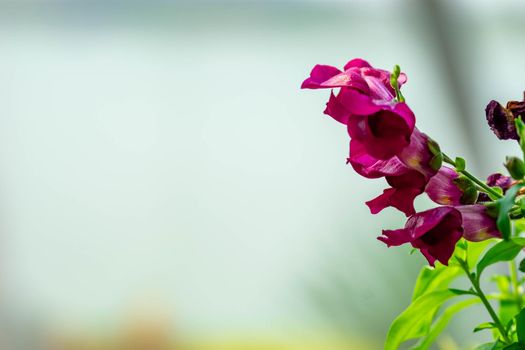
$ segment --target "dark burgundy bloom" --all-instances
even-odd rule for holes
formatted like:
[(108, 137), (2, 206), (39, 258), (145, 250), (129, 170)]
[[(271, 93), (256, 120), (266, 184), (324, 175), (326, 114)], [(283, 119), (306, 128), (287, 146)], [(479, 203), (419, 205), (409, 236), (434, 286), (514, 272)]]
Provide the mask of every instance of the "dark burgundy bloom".
[[(379, 159), (388, 159), (397, 154), (410, 143), (410, 139), (415, 123), (415, 116), (406, 104), (394, 101), (395, 92), (390, 83), (391, 73), (385, 70), (373, 68), (369, 63), (361, 59), (355, 59), (345, 64), (344, 71), (340, 71), (335, 67), (320, 65), (315, 66), (310, 75), (302, 84), (302, 88), (316, 89), (323, 88), (341, 88), (336, 95), (332, 92), (324, 112), (347, 126), (350, 137), (359, 140), (366, 148), (368, 153)], [(406, 81), (406, 76), (402, 73), (398, 80), (399, 86)]]
[(510, 111), (515, 118), (519, 117), (520, 116), (525, 119), (525, 101), (509, 101), (507, 104), (506, 108)]
[(515, 119), (521, 115), (525, 119), (525, 101), (509, 101), (505, 107), (495, 100), (491, 100), (486, 108), (486, 117), (489, 125), (492, 130), (499, 139), (510, 139), (519, 140), (515, 125)]
[(453, 207), (444, 206), (432, 209), (412, 215), (407, 221), (405, 228), (396, 230), (383, 230), (382, 235), (378, 239), (389, 246), (398, 246), (409, 242), (415, 248), (419, 249), (426, 258), (430, 265), (434, 266), (436, 259), (446, 266), (454, 251), (456, 244), (463, 234), (462, 219), (461, 213)]
[(486, 206), (478, 204), (473, 205), (457, 206), (456, 209), (462, 214), (462, 223), (464, 231), (462, 236), (469, 241), (477, 242), (497, 237), (498, 238), (502, 237), (501, 233), (498, 231), (495, 217), (491, 216)]
[(430, 199), (439, 204), (444, 205), (451, 205), (455, 206), (465, 204), (474, 204), (478, 196), (478, 193), (475, 187), (470, 180), (460, 176), (454, 169), (444, 166), (439, 169), (436, 175), (431, 178), (426, 187), (425, 190)]
[[(513, 181), (511, 177), (503, 175), (500, 173), (494, 173), (490, 175), (489, 176), (486, 182), (488, 186), (493, 187), (500, 187), (503, 191), (504, 194), (513, 184)], [(490, 200), (490, 199), (487, 194), (483, 193), (480, 193), (477, 202), (486, 202)]]

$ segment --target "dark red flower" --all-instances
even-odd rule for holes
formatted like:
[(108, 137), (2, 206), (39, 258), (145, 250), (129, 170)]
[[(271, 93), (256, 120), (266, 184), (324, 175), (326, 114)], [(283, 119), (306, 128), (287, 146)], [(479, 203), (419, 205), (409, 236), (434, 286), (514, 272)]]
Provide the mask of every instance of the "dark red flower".
[(436, 260), (447, 266), (454, 251), (456, 244), (463, 234), (462, 220), (461, 213), (453, 207), (444, 206), (432, 209), (412, 215), (407, 221), (405, 228), (396, 230), (383, 230), (382, 235), (377, 238), (389, 246), (398, 246), (409, 242), (413, 247), (419, 249), (426, 258), (430, 265), (434, 266)]

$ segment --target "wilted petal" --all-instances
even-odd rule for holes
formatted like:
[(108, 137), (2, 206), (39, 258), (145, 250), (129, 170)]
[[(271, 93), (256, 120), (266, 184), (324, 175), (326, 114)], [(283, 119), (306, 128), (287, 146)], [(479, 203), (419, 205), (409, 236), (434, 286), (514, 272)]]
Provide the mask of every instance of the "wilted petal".
[(500, 139), (512, 139), (519, 140), (516, 130), (514, 121), (515, 117), (510, 110), (504, 108), (501, 104), (493, 100), (489, 102), (486, 108), (486, 118), (489, 125), (492, 130), (496, 136)]

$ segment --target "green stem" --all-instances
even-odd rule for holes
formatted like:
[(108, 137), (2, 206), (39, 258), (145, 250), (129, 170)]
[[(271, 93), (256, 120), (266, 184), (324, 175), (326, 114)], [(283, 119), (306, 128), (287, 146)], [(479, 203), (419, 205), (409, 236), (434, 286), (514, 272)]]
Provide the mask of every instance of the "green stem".
[[(498, 198), (502, 198), (503, 196), (499, 193), (494, 190), (482, 181), (477, 178), (466, 170), (462, 170), (461, 172), (464, 176), (468, 178), (481, 188), (484, 192), (491, 194), (495, 197)], [(448, 163), (454, 166), (455, 167), (456, 165), (455, 161), (450, 158), (450, 157), (443, 153), (443, 160)]]
[(480, 299), (484, 305), (499, 331), (503, 339), (507, 343), (511, 343), (510, 339), (505, 328), (485, 295), (481, 289), (479, 279), (474, 276), (476, 275), (471, 274), (468, 265), (465, 261), (460, 261), (460, 264), (467, 275), (467, 276), (475, 290), (476, 294)]
[(518, 278), (516, 265), (514, 260), (510, 260), (509, 263), (510, 276), (512, 288), (512, 292), (514, 296), (519, 310), (521, 310), (523, 307), (522, 299), (519, 290)]
[(483, 292), (481, 289), (479, 279), (479, 274), (477, 277), (474, 273), (470, 274), (470, 269), (468, 263), (468, 249), (467, 251), (465, 260), (457, 258), (457, 260), (469, 279), (474, 289), (476, 294), (480, 299), (484, 305), (499, 331), (505, 342), (511, 343), (510, 339), (505, 328)]

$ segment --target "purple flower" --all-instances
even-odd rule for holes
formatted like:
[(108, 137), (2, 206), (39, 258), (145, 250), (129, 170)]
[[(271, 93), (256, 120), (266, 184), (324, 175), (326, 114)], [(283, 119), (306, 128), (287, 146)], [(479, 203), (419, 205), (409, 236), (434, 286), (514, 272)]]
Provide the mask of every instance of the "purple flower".
[(396, 230), (383, 230), (382, 235), (378, 239), (390, 246), (398, 246), (409, 242), (413, 247), (419, 249), (428, 261), (430, 265), (434, 266), (436, 260), (447, 266), (453, 253), (457, 242), (463, 235), (462, 218), (461, 213), (453, 207), (444, 206), (435, 208), (422, 212), (413, 215), (408, 219), (404, 228)]
[[(493, 187), (500, 187), (503, 191), (504, 194), (513, 184), (513, 182), (512, 178), (501, 174), (502, 173), (494, 173), (490, 175), (489, 176), (486, 182), (488, 186)], [(485, 193), (480, 193), (477, 202), (486, 202), (490, 200), (489, 196)]]
[(460, 176), (454, 169), (444, 166), (439, 169), (436, 175), (431, 178), (426, 186), (425, 191), (431, 200), (442, 205), (450, 205), (455, 206), (465, 204), (474, 204), (478, 196), (478, 193), (475, 187), (470, 180)]
[(496, 223), (496, 218), (490, 215), (486, 206), (478, 204), (473, 205), (467, 205), (454, 207), (460, 212), (462, 217), (463, 235), (464, 238), (469, 241), (477, 242), (496, 237), (501, 238), (502, 234), (498, 231)]

